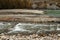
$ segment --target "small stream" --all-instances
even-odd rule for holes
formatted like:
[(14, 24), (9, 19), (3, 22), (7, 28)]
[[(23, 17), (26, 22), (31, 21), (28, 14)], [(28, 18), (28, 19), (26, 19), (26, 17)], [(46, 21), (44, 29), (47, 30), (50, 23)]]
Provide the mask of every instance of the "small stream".
[[(4, 22), (0, 22), (0, 33), (4, 33), (6, 29), (7, 30), (7, 33), (41, 33), (41, 32), (47, 32), (47, 31), (56, 31), (56, 30), (60, 30), (60, 24), (57, 23), (47, 23), (46, 24), (44, 23), (42, 24), (40, 23), (40, 24), (31, 24), (31, 23), (17, 23), (16, 25), (15, 23), (12, 22), (12, 23), (8, 23), (8, 22), (6, 22), (4, 23)], [(49, 15), (49, 16), (53, 16), (53, 17), (60, 17), (60, 10), (45, 10), (46, 11), (46, 14), (43, 15)], [(29, 15), (26, 15), (26, 16), (29, 16)], [(33, 16), (33, 15), (30, 15), (30, 16)], [(35, 17), (36, 15), (34, 15)]]
[[(8, 28), (8, 32), (6, 33), (38, 33), (50, 31), (60, 30), (60, 24), (54, 23), (56, 24), (37, 24), (25, 23), (19, 23), (15, 25), (14, 26), (13, 28), (11, 23), (0, 23), (0, 28), (1, 30), (0, 31), (6, 29), (4, 28)], [(13, 24), (14, 24), (14, 23), (13, 22)], [(4, 30), (4, 32), (5, 32), (5, 31)]]

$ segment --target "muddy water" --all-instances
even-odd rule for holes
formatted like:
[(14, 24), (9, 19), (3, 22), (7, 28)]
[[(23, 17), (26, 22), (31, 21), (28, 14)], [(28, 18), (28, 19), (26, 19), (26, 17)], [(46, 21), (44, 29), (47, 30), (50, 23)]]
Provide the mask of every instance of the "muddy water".
[[(8, 28), (8, 32), (6, 33), (22, 33), (20, 32), (25, 33), (38, 33), (50, 31), (60, 30), (60, 24), (54, 23), (56, 24), (36, 24), (24, 23), (19, 23), (15, 25), (14, 26), (13, 28), (11, 23), (1, 23), (0, 21), (0, 30), (1, 28), (0, 33), (1, 31), (2, 30)], [(14, 23), (13, 22), (13, 24), (14, 24)], [(4, 30), (4, 32), (5, 32), (5, 31)]]

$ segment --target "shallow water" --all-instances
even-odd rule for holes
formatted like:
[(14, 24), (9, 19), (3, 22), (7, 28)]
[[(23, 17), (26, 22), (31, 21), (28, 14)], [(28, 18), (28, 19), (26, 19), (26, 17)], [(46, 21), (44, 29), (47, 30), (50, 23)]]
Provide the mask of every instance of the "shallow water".
[[(32, 33), (38, 33), (42, 32), (51, 31), (60, 30), (60, 24), (36, 24), (24, 23), (19, 23), (15, 25), (14, 26), (13, 28), (11, 23), (0, 23), (0, 29), (4, 30), (2, 29), (7, 28), (8, 28), (9, 32), (8, 30), (8, 33), (16, 33), (23, 32), (27, 33), (25, 32)], [(13, 24), (14, 24), (14, 23), (13, 22)]]
[(60, 17), (60, 10), (45, 10), (46, 15), (57, 17)]

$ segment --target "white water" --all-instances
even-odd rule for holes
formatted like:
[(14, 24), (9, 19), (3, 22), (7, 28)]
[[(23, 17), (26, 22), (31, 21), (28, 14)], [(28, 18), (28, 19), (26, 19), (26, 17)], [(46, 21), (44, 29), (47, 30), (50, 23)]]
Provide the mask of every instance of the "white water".
[[(45, 31), (49, 31), (60, 30), (60, 24), (36, 24), (24, 23), (20, 23), (16, 24), (13, 28), (8, 29), (11, 30), (7, 33), (14, 33), (23, 32), (34, 33), (32, 32), (39, 33)], [(4, 28), (11, 27), (13, 25), (10, 23), (6, 23), (0, 22), (0, 29), (4, 30), (2, 29)], [(13, 24), (14, 24), (14, 23), (13, 22)]]
[[(53, 30), (57, 30), (57, 29), (55, 29), (55, 26), (57, 27), (58, 25), (55, 24), (50, 24), (49, 26), (48, 24), (30, 24), (30, 23), (27, 24), (27, 23), (18, 23), (17, 25), (15, 25), (15, 27), (9, 32), (8, 33), (16, 33), (16, 32), (29, 32), (29, 33), (35, 32), (37, 33), (42, 31), (53, 31)], [(60, 26), (60, 25), (59, 26)]]
[[(12, 33), (15, 32), (16, 33), (20, 31), (20, 32), (28, 31), (29, 30), (23, 29), (23, 27), (21, 25), (23, 25), (24, 24), (18, 23), (17, 25), (15, 25), (15, 27), (9, 32), (8, 33)], [(25, 24), (24, 25), (25, 25)]]

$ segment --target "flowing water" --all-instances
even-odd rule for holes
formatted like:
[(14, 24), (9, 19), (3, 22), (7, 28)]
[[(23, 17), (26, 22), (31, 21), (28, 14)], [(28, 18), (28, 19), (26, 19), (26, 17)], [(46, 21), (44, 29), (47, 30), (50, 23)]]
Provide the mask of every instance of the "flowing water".
[[(0, 23), (0, 29), (4, 30), (3, 29), (8, 28), (8, 32), (6, 33), (21, 33), (19, 32), (26, 33), (38, 33), (51, 31), (60, 30), (60, 24), (54, 23), (56, 24), (37, 24), (25, 23), (19, 23), (13, 26), (15, 27), (12, 27), (12, 24), (7, 22), (5, 23), (1, 22), (3, 23)], [(13, 22), (13, 24), (14, 24), (14, 23)], [(1, 31), (2, 30), (0, 30), (0, 31)], [(6, 31), (4, 31), (4, 32), (5, 32)]]
[[(0, 22), (0, 32), (1, 34), (3, 29), (4, 31), (2, 32), (6, 32), (5, 31), (4, 29), (8, 28), (8, 32), (6, 33), (16, 33), (20, 32), (31, 33), (39, 33), (43, 32), (50, 31), (60, 30), (60, 24), (56, 23), (52, 23), (42, 24), (36, 24), (24, 23), (18, 23), (16, 24), (12, 22), (12, 24), (7, 22), (6, 23), (2, 22)], [(60, 10), (46, 10), (48, 11), (44, 10), (46, 11), (46, 15), (57, 17), (60, 17)]]

